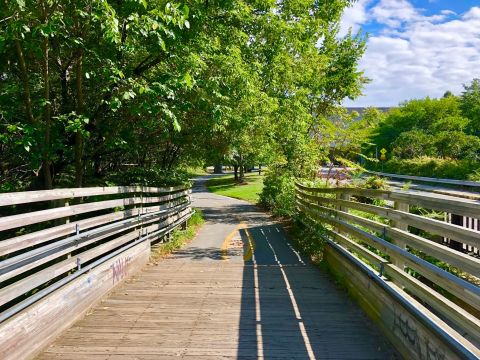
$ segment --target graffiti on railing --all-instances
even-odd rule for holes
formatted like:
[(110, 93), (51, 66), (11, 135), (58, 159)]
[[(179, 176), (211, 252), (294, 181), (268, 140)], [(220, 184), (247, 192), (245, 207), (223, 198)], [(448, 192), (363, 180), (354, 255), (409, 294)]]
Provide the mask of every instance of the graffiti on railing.
[(430, 341), (427, 336), (421, 336), (414, 321), (411, 320), (407, 314), (404, 314), (394, 306), (393, 309), (394, 311), (393, 332), (404, 339), (404, 343), (412, 349), (417, 355), (420, 360), (443, 360), (446, 358), (443, 350)]
[(112, 272), (112, 278), (113, 284), (123, 279), (127, 274), (128, 266), (131, 260), (131, 256), (127, 256), (127, 257), (116, 260), (111, 266)]

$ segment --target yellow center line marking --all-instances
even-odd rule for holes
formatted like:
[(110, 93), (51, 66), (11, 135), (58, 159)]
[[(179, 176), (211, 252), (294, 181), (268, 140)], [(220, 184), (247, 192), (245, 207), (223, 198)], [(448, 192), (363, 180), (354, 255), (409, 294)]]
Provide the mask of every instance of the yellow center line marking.
[(255, 242), (250, 232), (245, 227), (245, 232), (247, 236), (248, 240), (248, 247), (244, 255), (244, 261), (249, 261), (249, 260), (253, 259), (254, 264), (255, 262), (254, 256), (255, 246)]
[(228, 250), (230, 242), (238, 230), (246, 227), (246, 223), (242, 222), (240, 224), (236, 226), (234, 230), (233, 230), (227, 235), (222, 244), (221, 249), (221, 259), (225, 261), (229, 259), (228, 254)]

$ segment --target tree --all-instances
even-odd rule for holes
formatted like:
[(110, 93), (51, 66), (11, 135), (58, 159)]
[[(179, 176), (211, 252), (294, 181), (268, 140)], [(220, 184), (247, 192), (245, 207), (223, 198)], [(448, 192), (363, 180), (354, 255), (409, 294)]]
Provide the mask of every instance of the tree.
[(105, 180), (105, 176), (133, 166), (171, 171), (186, 164), (220, 161), (229, 157), (236, 160), (240, 169), (248, 162), (267, 160), (298, 176), (313, 176), (326, 149), (312, 134), (328, 116), (338, 110), (344, 98), (357, 96), (366, 80), (357, 66), (366, 44), (361, 35), (338, 36), (339, 22), (343, 9), (354, 2), (346, 0), (319, 2), (304, 0), (274, 2), (269, 0), (192, 1), (140, 0), (4, 1), (0, 12), (0, 77), (1, 174), (14, 184), (32, 188), (60, 186), (80, 186)]
[(437, 153), (437, 149), (435, 145), (436, 138), (421, 130), (412, 129), (412, 130), (403, 132), (397, 137), (392, 145), (393, 147), (392, 152), (394, 156), (405, 159), (409, 159), (424, 156), (435, 156)]
[[(399, 107), (391, 110), (385, 119), (379, 123), (378, 129), (371, 138), (372, 142), (391, 151), (397, 157), (405, 159), (423, 156), (444, 157), (461, 158), (474, 156), (475, 152), (476, 142), (474, 138), (465, 137), (467, 129), (471, 127), (471, 120), (463, 116), (461, 109), (461, 102), (458, 97), (449, 96), (438, 99), (429, 98), (409, 101), (404, 103)], [(466, 145), (470, 140), (472, 147)]]
[(460, 98), (460, 107), (463, 116), (469, 119), (470, 121), (468, 128), (468, 132), (473, 135), (480, 136), (480, 79), (476, 78), (468, 85), (464, 85), (464, 90)]
[[(39, 2), (28, 1), (6, 2), (1, 13), (2, 41), (0, 50), (2, 69), (5, 75), (1, 92), (2, 115), (6, 125), (17, 124), (17, 129), (28, 129), (29, 145), (23, 147), (30, 171), (43, 174), (43, 188), (50, 188), (60, 181), (62, 175), (72, 164), (75, 169), (75, 184), (81, 186), (87, 159), (94, 162), (96, 170), (108, 146), (109, 134), (108, 120), (124, 106), (152, 84), (147, 81), (146, 75), (156, 67), (164, 57), (171, 39), (187, 25), (188, 8), (162, 1), (138, 2), (119, 2), (112, 4), (106, 1), (59, 1), (43, 0)], [(17, 108), (24, 108), (22, 113), (16, 112)], [(89, 145), (84, 146), (88, 137)]]

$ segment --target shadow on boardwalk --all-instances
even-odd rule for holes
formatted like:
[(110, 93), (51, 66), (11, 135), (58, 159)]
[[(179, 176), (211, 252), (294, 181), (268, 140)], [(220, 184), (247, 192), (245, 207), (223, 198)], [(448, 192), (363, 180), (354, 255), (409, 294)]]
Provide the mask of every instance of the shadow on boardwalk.
[(295, 359), (394, 359), (399, 357), (376, 331), (368, 319), (325, 274), (297, 254), (290, 248), (282, 229), (275, 225), (248, 228), (249, 237), (244, 229), (241, 233), (246, 254), (253, 239), (255, 250), (253, 258), (246, 259), (243, 274), (243, 289), (241, 303), (241, 314), (239, 328), (239, 339), (238, 358)]

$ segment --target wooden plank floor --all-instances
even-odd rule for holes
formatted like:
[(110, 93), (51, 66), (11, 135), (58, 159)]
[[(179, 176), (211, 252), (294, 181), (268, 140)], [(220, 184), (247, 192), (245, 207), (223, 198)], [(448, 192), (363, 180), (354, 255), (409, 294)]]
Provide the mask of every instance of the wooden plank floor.
[(291, 248), (281, 226), (267, 221), (267, 217), (255, 208), (239, 201), (200, 192), (196, 206), (204, 208), (208, 222), (190, 246), (169, 258), (148, 266), (136, 276), (126, 281), (59, 338), (37, 358), (42, 360), (63, 359), (280, 359), (393, 359), (398, 357), (359, 308), (331, 280), (327, 274), (310, 264)]
[(288, 289), (279, 266), (245, 265), (226, 261), (189, 263), (173, 260), (167, 260), (155, 265), (151, 265), (136, 277), (129, 280), (101, 303), (91, 313), (60, 337), (39, 359), (150, 359), (189, 358), (207, 359), (211, 358), (326, 359), (384, 359), (393, 357), (365, 317), (331, 282), (327, 275), (310, 266), (288, 266), (282, 267), (292, 288)]

